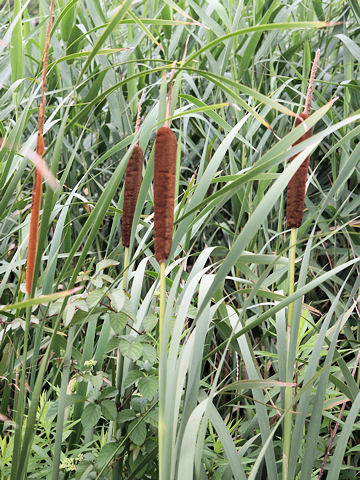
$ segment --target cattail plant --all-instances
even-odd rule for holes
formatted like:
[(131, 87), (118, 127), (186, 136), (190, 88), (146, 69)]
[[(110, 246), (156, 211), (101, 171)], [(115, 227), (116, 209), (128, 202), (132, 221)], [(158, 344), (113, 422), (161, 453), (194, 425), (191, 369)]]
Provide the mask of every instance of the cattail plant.
[[(294, 292), (296, 245), (297, 228), (301, 227), (303, 216), (306, 188), (307, 175), (310, 157), (308, 155), (289, 182), (287, 192), (287, 201), (286, 214), (288, 227), (291, 228), (291, 234), (289, 254), (290, 265), (289, 274), (289, 284), (288, 293), (290, 297)], [(290, 456), (290, 452), (292, 421), (292, 415), (290, 411), (292, 404), (292, 387), (285, 387), (285, 410), (283, 440), (283, 480), (288, 480), (288, 461)], [(304, 110), (296, 119), (295, 124), (295, 128), (308, 118), (311, 110), (311, 106), (313, 90), (313, 86), (320, 54), (319, 48), (316, 53), (311, 72)], [(286, 360), (286, 382), (292, 382), (292, 370), (289, 365), (289, 361), (290, 339), (291, 339), (294, 304), (290, 303), (288, 309), (287, 327), (286, 336), (287, 351)], [(293, 145), (299, 144), (312, 136), (312, 129), (308, 129)]]
[[(30, 296), (32, 292), (34, 271), (37, 251), (39, 223), (42, 191), (42, 174), (40, 169), (36, 167), (32, 196), (32, 206), (30, 220), (29, 242), (28, 247), (26, 268), (25, 281), (26, 291)], [(46, 79), (48, 60), (48, 55), (50, 40), (50, 35), (52, 20), (54, 0), (52, 0), (50, 6), (50, 15), (45, 42), (43, 59), (42, 82), (42, 89), (41, 100), (38, 117), (38, 129), (36, 153), (41, 157), (44, 155), (44, 141), (43, 136), (45, 116), (45, 103)]]
[(170, 120), (172, 85), (171, 80), (174, 70), (171, 73), (166, 112), (166, 123), (157, 131), (155, 143), (154, 172), (154, 216), (155, 238), (155, 256), (160, 265), (160, 300), (159, 323), (159, 343), (160, 347), (159, 352), (160, 359), (159, 366), (159, 419), (158, 424), (159, 446), (159, 480), (166, 480), (163, 465), (166, 460), (164, 457), (164, 442), (166, 425), (164, 420), (165, 398), (166, 372), (161, 367), (164, 363), (165, 349), (162, 348), (163, 336), (162, 338), (165, 310), (165, 263), (171, 251), (173, 232), (174, 206), (177, 148), (177, 140), (175, 135), (170, 128)]
[[(127, 165), (125, 175), (124, 199), (123, 204), (122, 229), (122, 243), (125, 249), (124, 256), (124, 266), (123, 287), (126, 288), (127, 271), (129, 260), (129, 247), (134, 214), (141, 185), (142, 179), (143, 153), (138, 141), (133, 150)], [(140, 127), (140, 118), (143, 95), (142, 96), (139, 103), (135, 131), (135, 136), (138, 132)]]
[(170, 83), (169, 87), (166, 114), (167, 120), (164, 125), (157, 131), (155, 142), (154, 175), (154, 216), (155, 238), (155, 256), (160, 265), (160, 338), (162, 331), (162, 325), (164, 313), (165, 285), (165, 262), (169, 255), (171, 250), (173, 231), (174, 209), (175, 182), (176, 174), (177, 140), (175, 135), (169, 127), (170, 123), (169, 119), (170, 115), (171, 103), (172, 84)]
[[(20, 478), (17, 474), (18, 467), (21, 463), (26, 461), (25, 457), (21, 459), (21, 453), (20, 449), (22, 438), (22, 430), (25, 405), (26, 392), (25, 383), (28, 348), (29, 331), (31, 312), (31, 307), (27, 307), (23, 346), (20, 386), (17, 403), (16, 425), (12, 463), (11, 479)], [(25, 278), (25, 284), (28, 295), (32, 295), (33, 287), (33, 281), (38, 241), (38, 234), (42, 189), (42, 173), (41, 168), (36, 168), (32, 196), (32, 207), (30, 221), (30, 227), (27, 260)], [(44, 150), (43, 129), (44, 131), (46, 79), (50, 38), (54, 1), (52, 0), (50, 6), (49, 19), (44, 48), (42, 78), (42, 89), (41, 100), (38, 117), (38, 125), (37, 146), (36, 151), (39, 157), (42, 157)]]

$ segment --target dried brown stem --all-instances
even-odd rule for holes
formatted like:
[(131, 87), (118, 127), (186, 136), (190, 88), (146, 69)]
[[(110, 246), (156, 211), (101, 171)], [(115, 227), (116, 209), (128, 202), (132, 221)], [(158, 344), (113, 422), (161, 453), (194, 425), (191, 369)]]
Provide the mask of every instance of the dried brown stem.
[(164, 124), (165, 127), (169, 128), (170, 126), (171, 105), (172, 99), (172, 92), (173, 84), (172, 80), (174, 76), (176, 70), (175, 69), (176, 61), (174, 61), (172, 67), (173, 67), (170, 73), (170, 78), (168, 92), (168, 96), (166, 108), (166, 120)]
[[(38, 242), (38, 237), (40, 210), (41, 205), (42, 183), (42, 171), (36, 168), (35, 173), (34, 184), (32, 194), (32, 208), (30, 220), (30, 226), (25, 283), (27, 293), (30, 295), (32, 290), (34, 270), (36, 258)], [(54, 0), (51, 0), (49, 16), (49, 21), (46, 35), (43, 60), (42, 81), (42, 89), (41, 100), (38, 117), (38, 132), (36, 153), (42, 158), (44, 151), (44, 144), (43, 135), (45, 116), (45, 103), (46, 79), (48, 60), (48, 55), (50, 40), (50, 34), (53, 14)]]
[[(141, 122), (141, 109), (145, 93), (145, 91), (143, 91), (138, 105), (137, 116), (135, 130), (135, 134), (136, 136), (140, 128)], [(138, 140), (136, 145), (139, 145), (139, 140)]]
[(307, 94), (304, 109), (304, 113), (308, 114), (309, 115), (311, 110), (311, 106), (313, 94), (313, 86), (315, 78), (319, 60), (320, 56), (320, 49), (317, 49), (311, 71), (309, 83), (307, 91)]

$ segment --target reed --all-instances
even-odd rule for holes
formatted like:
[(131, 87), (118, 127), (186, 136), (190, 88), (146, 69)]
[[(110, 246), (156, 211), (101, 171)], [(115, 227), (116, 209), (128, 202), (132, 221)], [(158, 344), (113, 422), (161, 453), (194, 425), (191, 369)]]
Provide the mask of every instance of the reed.
[[(32, 196), (32, 206), (30, 220), (30, 227), (25, 279), (26, 291), (30, 296), (32, 292), (34, 271), (37, 251), (38, 241), (39, 222), (40, 214), (42, 190), (42, 174), (40, 169), (36, 168)], [(42, 77), (42, 91), (38, 117), (38, 125), (37, 146), (36, 151), (38, 155), (42, 157), (44, 153), (44, 141), (43, 136), (45, 117), (45, 104), (46, 82), (48, 60), (48, 56), (50, 41), (50, 36), (52, 21), (54, 2), (54, 0), (51, 0), (48, 26), (47, 29), (44, 49)]]
[[(25, 285), (28, 296), (32, 295), (33, 287), (33, 278), (36, 256), (38, 240), (39, 220), (41, 203), (42, 185), (42, 174), (40, 169), (36, 167), (32, 196), (32, 207), (30, 221), (29, 241), (27, 259), (25, 279)], [(21, 439), (23, 422), (25, 407), (26, 392), (25, 383), (29, 335), (31, 312), (31, 306), (26, 309), (26, 316), (22, 357), (22, 362), (20, 382), (20, 388), (18, 396), (17, 412), (16, 417), (16, 428), (12, 461), (11, 480), (17, 480), (20, 478), (18, 474), (18, 466), (20, 462)], [(42, 82), (42, 89), (41, 100), (38, 117), (38, 127), (37, 146), (36, 150), (38, 155), (42, 156), (44, 152), (44, 143), (43, 136), (45, 112), (46, 73), (47, 73), (48, 56), (54, 1), (52, 0), (50, 6), (49, 21), (46, 36), (43, 59)]]
[[(123, 200), (122, 232), (122, 244), (125, 248), (124, 257), (124, 264), (123, 287), (126, 288), (127, 272), (129, 260), (129, 250), (132, 226), (133, 222), (134, 214), (141, 185), (142, 179), (143, 153), (138, 141), (133, 150), (127, 165), (125, 173), (124, 202)], [(140, 127), (141, 107), (143, 99), (143, 95), (141, 96), (138, 107), (137, 117), (135, 131), (135, 136), (138, 132)]]
[(171, 80), (173, 71), (170, 76), (170, 83), (169, 87), (166, 114), (167, 119), (164, 125), (157, 131), (155, 143), (154, 172), (154, 216), (155, 238), (155, 256), (160, 265), (160, 298), (159, 321), (159, 355), (160, 359), (159, 366), (159, 383), (160, 381), (158, 434), (159, 440), (159, 480), (165, 480), (166, 477), (164, 469), (164, 442), (166, 427), (164, 419), (165, 404), (164, 391), (166, 380), (160, 372), (163, 361), (163, 355), (164, 349), (161, 345), (166, 342), (163, 338), (163, 330), (165, 311), (165, 297), (166, 293), (165, 272), (165, 263), (171, 251), (173, 232), (174, 208), (174, 203), (176, 175), (177, 140), (175, 135), (169, 126), (170, 122), (169, 120), (171, 107), (172, 85)]
[[(287, 194), (287, 205), (286, 209), (287, 221), (288, 226), (291, 230), (290, 246), (289, 251), (289, 263), (288, 294), (290, 296), (295, 292), (295, 275), (296, 245), (297, 229), (301, 226), (303, 217), (306, 189), (306, 182), (310, 156), (307, 156), (290, 181), (288, 185)], [(282, 474), (283, 480), (288, 480), (288, 473), (293, 422), (292, 413), (293, 393), (291, 387), (285, 387), (285, 408), (283, 438), (283, 465)], [(311, 106), (313, 91), (313, 86), (320, 54), (319, 48), (316, 53), (311, 72), (304, 110), (295, 120), (295, 127), (299, 125), (309, 117)], [(294, 303), (289, 303), (286, 331), (286, 382), (291, 382), (293, 375), (293, 369), (289, 364), (289, 359), (290, 343), (293, 332), (292, 326), (294, 307)], [(299, 144), (312, 136), (312, 129), (308, 129), (293, 145)]]

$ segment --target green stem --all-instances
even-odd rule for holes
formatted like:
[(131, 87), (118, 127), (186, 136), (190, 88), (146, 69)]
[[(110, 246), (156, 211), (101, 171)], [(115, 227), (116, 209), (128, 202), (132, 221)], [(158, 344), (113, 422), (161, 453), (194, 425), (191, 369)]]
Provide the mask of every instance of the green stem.
[(32, 307), (28, 307), (26, 311), (26, 318), (24, 336), (23, 353), (22, 358), (20, 386), (18, 398), (16, 420), (16, 429), (15, 433), (13, 455), (12, 459), (11, 480), (18, 480), (17, 469), (20, 459), (20, 455), (22, 435), (22, 431), (25, 407), (26, 395), (25, 385), (28, 345), (31, 311)]
[[(288, 460), (290, 456), (291, 435), (292, 423), (292, 415), (291, 411), (292, 405), (292, 387), (285, 387), (285, 411), (284, 422), (283, 445), (283, 480), (288, 480)], [(291, 296), (294, 292), (295, 267), (296, 249), (296, 237), (297, 229), (292, 227), (291, 231), (291, 235), (289, 255), (290, 264), (288, 284), (289, 284), (288, 295)], [(286, 382), (292, 382), (292, 370), (289, 365), (289, 354), (294, 306), (293, 302), (288, 305), (288, 316), (286, 338), (287, 347), (286, 356)]]
[(124, 267), (123, 280), (123, 289), (127, 288), (126, 287), (127, 278), (127, 274), (129, 262), (129, 248), (127, 247), (125, 247), (124, 256)]
[(70, 326), (64, 359), (60, 393), (56, 429), (54, 455), (52, 467), (52, 473), (51, 480), (57, 480), (59, 477), (59, 470), (61, 451), (64, 423), (66, 403), (66, 397), (69, 380), (71, 362), (71, 358), (74, 334), (75, 334), (75, 326)]
[[(160, 374), (161, 366), (161, 359), (162, 357), (161, 352), (163, 327), (164, 323), (165, 307), (165, 295), (166, 291), (165, 276), (165, 262), (160, 262), (160, 300), (159, 323), (159, 383), (162, 387), (162, 379)], [(158, 435), (159, 437), (159, 480), (166, 480), (164, 477), (164, 467), (163, 469), (164, 454), (165, 424), (164, 419), (164, 405), (162, 393), (162, 389), (160, 386), (159, 407)]]

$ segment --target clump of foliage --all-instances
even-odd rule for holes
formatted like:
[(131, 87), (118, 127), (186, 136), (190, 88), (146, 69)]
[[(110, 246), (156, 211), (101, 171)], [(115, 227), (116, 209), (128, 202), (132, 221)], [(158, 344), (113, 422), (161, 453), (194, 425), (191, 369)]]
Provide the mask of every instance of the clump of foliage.
[[(46, 164), (36, 250), (29, 252), (34, 261), (33, 287), (26, 292), (25, 277), (28, 253), (34, 166), (42, 85), (43, 62), (50, 2), (0, 2), (0, 429), (0, 479), (210, 479), (316, 479), (351, 479), (359, 476), (360, 342), (359, 311), (359, 123), (359, 6), (355, 0), (346, 3), (327, 0), (234, 2), (178, 1), (55, 1), (46, 80), (43, 158)], [(168, 118), (177, 141), (176, 164), (173, 242), (169, 256), (160, 268), (154, 256), (154, 197), (153, 182), (156, 133)], [(302, 222), (292, 245), (286, 219), (286, 187), (296, 171), (311, 154)], [(135, 147), (143, 152), (142, 162), (126, 243), (121, 242), (125, 171)], [(294, 122), (303, 111), (313, 58), (318, 47), (321, 51), (310, 114), (305, 123), (314, 135), (304, 137), (304, 126)], [(284, 417), (291, 425), (288, 470), (284, 465)], [(159, 330), (160, 300), (166, 291), (161, 339)], [(135, 134), (136, 117), (142, 95), (141, 126)], [(288, 274), (292, 262), (296, 281), (289, 291)], [(288, 311), (293, 307), (291, 331), (287, 337)], [(291, 409), (286, 408), (285, 390), (290, 391)], [(167, 108), (169, 84), (173, 93)]]

